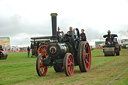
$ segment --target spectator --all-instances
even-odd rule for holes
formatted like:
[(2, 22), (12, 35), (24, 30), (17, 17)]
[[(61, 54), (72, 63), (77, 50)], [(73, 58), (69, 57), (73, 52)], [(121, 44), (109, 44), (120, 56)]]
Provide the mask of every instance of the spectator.
[(27, 49), (28, 55), (27, 57), (29, 57), (30, 53), (30, 48), (29, 45)]

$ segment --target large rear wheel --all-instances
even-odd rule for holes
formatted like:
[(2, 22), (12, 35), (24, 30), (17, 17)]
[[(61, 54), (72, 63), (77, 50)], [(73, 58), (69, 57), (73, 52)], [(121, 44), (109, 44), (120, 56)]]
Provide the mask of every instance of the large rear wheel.
[(43, 76), (46, 75), (48, 67), (49, 66), (45, 66), (43, 63), (43, 59), (47, 58), (41, 54), (39, 54), (37, 58), (36, 65), (36, 69), (37, 73), (39, 76)]
[(90, 70), (91, 64), (91, 53), (89, 43), (85, 41), (81, 41), (79, 45), (78, 51), (78, 55), (77, 58), (78, 56), (78, 61), (79, 67), (81, 72), (86, 72)]
[(73, 74), (74, 70), (74, 61), (73, 57), (71, 53), (66, 53), (64, 59), (64, 69), (66, 76), (71, 76)]

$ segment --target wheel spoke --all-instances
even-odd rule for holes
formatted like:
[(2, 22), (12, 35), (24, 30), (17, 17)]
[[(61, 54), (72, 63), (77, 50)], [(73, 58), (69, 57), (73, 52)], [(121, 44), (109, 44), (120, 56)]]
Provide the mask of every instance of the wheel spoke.
[(87, 53), (85, 57), (84, 55), (84, 61), (86, 66), (88, 67), (89, 65), (89, 59), (88, 61), (89, 55), (88, 57), (89, 53)]
[(72, 64), (73, 63), (71, 57), (71, 55), (69, 60), (68, 67), (68, 73), (71, 74), (72, 72), (73, 67)]
[(88, 45), (86, 45), (84, 51), (85, 55), (84, 53), (84, 60), (85, 64), (87, 67), (88, 69), (89, 64), (90, 60), (89, 62), (89, 57), (90, 55)]
[(40, 67), (44, 67), (45, 66), (41, 63), (40, 62)]
[(74, 67), (72, 66), (74, 66), (73, 57), (69, 52), (68, 55), (67, 53), (65, 57), (66, 63), (65, 61), (66, 65), (65, 63), (66, 66), (64, 66), (65, 68), (64, 67), (65, 71), (65, 72), (67, 76), (72, 75), (74, 71)]
[(42, 54), (46, 55), (47, 54), (46, 49), (47, 45), (44, 45), (40, 46), (38, 50), (38, 54), (42, 53)]
[(89, 60), (88, 62), (87, 58), (85, 62), (88, 64), (89, 64)]
[(90, 58), (89, 57), (89, 53), (86, 53), (86, 59)]
[(70, 63), (69, 62), (67, 66), (70, 67)]
[(69, 64), (67, 67), (67, 71), (70, 75), (70, 70), (71, 68)]
[(68, 63), (70, 63), (70, 59), (68, 57)]
[(43, 55), (39, 55), (37, 59), (38, 64), (37, 62), (36, 67), (36, 69), (39, 76), (43, 76), (47, 73), (47, 69), (48, 69), (46, 65), (45, 67), (42, 61), (44, 60), (42, 59), (45, 59)]
[(45, 68), (40, 68), (40, 70), (43, 74), (44, 69)]

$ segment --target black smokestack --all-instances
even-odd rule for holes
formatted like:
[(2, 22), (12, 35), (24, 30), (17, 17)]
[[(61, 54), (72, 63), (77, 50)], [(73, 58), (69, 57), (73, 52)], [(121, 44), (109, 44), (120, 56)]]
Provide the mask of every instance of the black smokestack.
[[(57, 13), (51, 13), (52, 25), (52, 36), (57, 36)], [(55, 40), (57, 38), (52, 39)]]

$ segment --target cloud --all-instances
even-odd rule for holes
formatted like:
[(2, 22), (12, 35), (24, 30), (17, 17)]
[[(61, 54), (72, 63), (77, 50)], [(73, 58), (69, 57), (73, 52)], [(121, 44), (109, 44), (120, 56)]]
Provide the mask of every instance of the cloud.
[[(51, 24), (51, 18), (50, 13), (55, 12), (59, 13), (58, 14), (57, 19), (57, 27), (58, 25), (65, 34), (68, 31), (70, 26), (74, 28), (85, 29), (86, 34), (89, 41), (99, 40), (103, 40), (102, 36), (107, 33), (107, 30), (111, 30), (113, 34), (114, 33), (118, 34), (119, 38), (122, 38), (119, 36), (127, 37), (128, 23), (128, 11), (127, 13), (128, 5), (128, 1), (124, 0), (69, 0), (53, 0), (55, 1), (47, 0), (0, 0), (0, 36), (5, 36), (10, 37), (11, 41), (11, 45), (17, 45), (21, 43), (24, 44), (29, 45), (30, 43), (30, 37), (52, 35)], [(27, 41), (26, 39), (27, 36)]]
[(119, 32), (119, 36), (120, 40), (122, 38), (128, 38), (128, 25), (124, 25), (126, 26), (121, 26), (119, 31), (118, 34)]
[(40, 23), (32, 23), (27, 20), (22, 19), (22, 17), (17, 15), (15, 15), (7, 19), (4, 18), (0, 20), (1, 35), (0, 33), (1, 37), (2, 35), (5, 36), (11, 36), (9, 35), (14, 36), (20, 33), (24, 33), (24, 32), (29, 34), (33, 34), (34, 32), (34, 34), (39, 33), (37, 34), (42, 34), (42, 30), (44, 34), (45, 35), (51, 33), (47, 30), (49, 30), (49, 25), (43, 24), (42, 22), (42, 25), (40, 21)]

